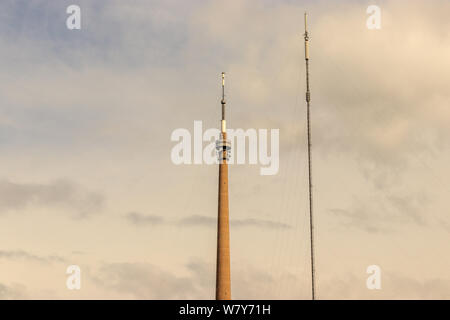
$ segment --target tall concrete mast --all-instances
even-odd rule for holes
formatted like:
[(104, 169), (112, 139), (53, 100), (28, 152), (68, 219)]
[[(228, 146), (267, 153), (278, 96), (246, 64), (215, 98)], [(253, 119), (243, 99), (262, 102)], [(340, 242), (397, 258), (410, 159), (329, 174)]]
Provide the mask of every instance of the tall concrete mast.
[(312, 281), (311, 285), (312, 293), (312, 300), (315, 300), (316, 296), (315, 283), (315, 263), (314, 240), (313, 208), (312, 183), (312, 163), (311, 155), (312, 151), (310, 117), (310, 97), (309, 74), (309, 37), (307, 29), (307, 15), (306, 11), (304, 16), (305, 30), (304, 36), (305, 44), (305, 51), (306, 73), (306, 93), (307, 115), (307, 129), (308, 151), (308, 171), (309, 179), (308, 183), (309, 187), (309, 207), (310, 229), (310, 243), (311, 265), (311, 273)]
[(228, 166), (229, 154), (231, 149), (231, 145), (227, 138), (226, 131), (225, 108), (226, 104), (225, 97), (225, 73), (222, 72), (222, 96), (221, 105), (222, 109), (221, 128), (220, 138), (216, 143), (216, 148), (218, 152), (219, 166), (218, 218), (217, 241), (217, 254), (216, 277), (216, 300), (231, 300), (230, 258), (229, 224), (229, 211), (228, 188)]

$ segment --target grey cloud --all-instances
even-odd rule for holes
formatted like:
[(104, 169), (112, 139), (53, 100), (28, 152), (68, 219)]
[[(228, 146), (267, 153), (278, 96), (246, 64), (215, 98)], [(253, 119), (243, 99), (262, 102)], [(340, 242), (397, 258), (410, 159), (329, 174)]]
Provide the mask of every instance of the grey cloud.
[(423, 214), (428, 204), (428, 198), (422, 194), (410, 195), (388, 195), (378, 194), (367, 198), (361, 197), (355, 198), (352, 205), (348, 209), (334, 208), (329, 210), (330, 215), (336, 218), (341, 226), (357, 228), (372, 233), (383, 233), (390, 232), (403, 225), (410, 223), (422, 226), (427, 226), (429, 222), (437, 222), (439, 218), (428, 214), (426, 221)]
[(363, 230), (370, 233), (384, 233), (392, 230), (386, 224), (384, 220), (380, 218), (380, 217), (377, 213), (373, 214), (375, 211), (370, 210), (366, 207), (354, 207), (350, 209), (330, 209), (329, 212), (333, 215), (338, 218), (338, 222), (340, 226), (354, 228)]
[(422, 280), (415, 279), (395, 273), (387, 276), (384, 282), (385, 286), (384, 290), (388, 291), (388, 293), (391, 299), (433, 299), (446, 300), (450, 299), (450, 280), (443, 278), (434, 278)]
[[(125, 215), (125, 218), (133, 224), (138, 225), (143, 225), (172, 224), (186, 226), (213, 226), (217, 224), (217, 219), (212, 217), (201, 215), (193, 215), (182, 218), (178, 220), (172, 221), (165, 221), (163, 217), (156, 215), (146, 215), (135, 212), (132, 212)], [(230, 219), (230, 224), (236, 227), (257, 227), (274, 229), (277, 228), (291, 228), (291, 226), (284, 223), (261, 219), (251, 218), (247, 218), (243, 219)]]
[(72, 218), (83, 218), (99, 212), (103, 204), (104, 199), (102, 195), (98, 193), (86, 191), (80, 186), (69, 180), (59, 180), (47, 184), (25, 183), (16, 183), (5, 180), (0, 180), (0, 210), (5, 211), (22, 209), (33, 205), (53, 207), (59, 207), (70, 210)]
[(163, 217), (155, 215), (146, 215), (136, 212), (131, 212), (127, 214), (126, 213), (125, 217), (128, 221), (135, 225), (139, 226), (144, 225), (154, 225), (163, 223), (164, 221)]
[[(441, 70), (443, 62), (448, 55), (448, 48), (444, 45), (442, 30), (448, 23), (437, 8), (449, 5), (444, 1), (426, 10), (429, 15), (422, 15), (420, 24), (410, 24), (401, 7), (390, 1), (382, 9), (397, 15), (398, 24), (375, 32), (383, 37), (373, 37), (360, 21), (364, 17), (365, 5), (347, 6), (330, 11), (327, 5), (316, 5), (311, 27), (314, 36), (311, 41), (313, 81), (314, 146), (321, 157), (329, 153), (346, 154), (358, 160), (368, 179), (381, 186), (394, 183), (409, 160), (417, 154), (434, 150), (437, 139), (447, 136), (449, 114), (445, 107), (449, 98), (446, 88), (447, 81)], [(85, 12), (97, 19), (90, 19), (89, 32), (82, 32), (81, 38), (76, 41), (59, 27), (63, 20), (50, 25), (52, 40), (58, 44), (76, 43), (84, 52), (81, 60), (88, 62), (96, 59), (88, 55), (96, 45), (95, 57), (103, 59), (110, 52), (114, 52), (113, 60), (138, 63), (160, 62), (167, 52), (177, 53), (165, 61), (163, 73), (170, 75), (168, 80), (161, 79), (167, 87), (185, 75), (193, 76), (189, 69), (179, 68), (176, 74), (170, 73), (172, 62), (181, 60), (198, 71), (191, 83), (197, 83), (211, 73), (205, 71), (205, 62), (223, 63), (229, 60), (235, 86), (233, 97), (237, 105), (246, 105), (245, 111), (233, 109), (234, 125), (272, 127), (275, 123), (281, 130), (282, 147), (299, 142), (303, 131), (298, 131), (300, 115), (294, 118), (290, 106), (303, 83), (293, 81), (298, 75), (286, 70), (297, 70), (299, 52), (298, 29), (286, 21), (297, 21), (304, 9), (299, 5), (281, 3), (274, 12), (262, 4), (229, 4), (213, 2), (195, 11), (190, 6), (157, 2), (149, 4), (142, 2), (137, 7), (118, 1), (94, 5), (84, 2)], [(23, 31), (34, 30), (27, 23), (39, 24), (18, 14), (25, 5), (11, 3), (1, 10), (10, 14), (10, 20), (5, 20), (5, 28), (21, 18), (25, 24)], [(64, 5), (51, 5), (43, 0), (36, 16), (28, 13), (27, 18), (40, 19), (41, 15), (49, 11), (53, 14), (64, 9)], [(166, 109), (177, 108), (170, 106), (172, 91), (165, 92), (154, 82), (149, 86), (162, 95), (158, 101), (166, 101)], [(217, 18), (222, 16), (225, 10), (234, 22), (226, 26), (216, 25)], [(427, 38), (418, 37), (416, 41), (426, 43), (411, 51), (410, 36), (423, 35), (426, 29)], [(430, 66), (425, 70), (420, 68), (411, 73), (405, 90), (405, 70), (426, 64)], [(436, 47), (436, 59), (430, 62), (423, 50), (431, 46)], [(421, 11), (423, 4), (413, 1), (408, 10), (413, 15)], [(276, 115), (266, 116), (275, 104), (283, 106)], [(226, 52), (225, 56), (217, 55), (219, 60), (211, 60), (211, 52)], [(209, 92), (209, 81), (201, 81), (203, 91)], [(83, 76), (72, 81), (93, 78), (91, 74), (81, 72)], [(43, 78), (38, 74), (30, 86), (38, 85)], [(191, 109), (200, 112), (199, 103), (194, 103)], [(94, 103), (110, 105), (114, 99)], [(75, 91), (71, 96), (84, 96), (84, 92)], [(345, 40), (338, 36), (344, 31), (349, 35)], [(120, 95), (127, 90), (133, 97), (135, 92), (125, 87)], [(96, 76), (114, 78), (114, 73)], [(62, 80), (55, 78), (49, 89)], [(249, 26), (260, 26), (262, 21), (267, 28), (254, 28)], [(135, 129), (132, 119), (128, 119), (129, 127)], [(135, 83), (140, 83), (142, 78), (129, 79)], [(423, 81), (432, 78), (434, 86)], [(219, 37), (230, 41), (217, 43)], [(187, 10), (194, 15), (178, 14)], [(127, 48), (127, 50), (109, 50), (111, 44), (114, 49)], [(133, 22), (123, 17), (134, 16)], [(85, 114), (83, 118), (91, 118), (93, 114)], [(179, 86), (196, 93), (188, 86)], [(159, 74), (160, 70), (152, 70), (152, 74)], [(362, 44), (353, 49), (354, 42)], [(151, 34), (153, 41), (145, 41)], [(424, 113), (425, 109), (437, 112)], [(410, 59), (404, 59), (406, 51)], [(187, 94), (186, 101), (193, 100)], [(62, 131), (58, 127), (51, 132)], [(388, 52), (378, 53), (387, 48)]]
[(0, 283), (0, 300), (5, 300), (24, 299), (26, 296), (26, 291), (25, 286), (24, 286), (20, 284), (13, 284), (10, 286)]
[(393, 195), (388, 195), (386, 199), (391, 206), (400, 214), (406, 215), (408, 218), (417, 224), (424, 226), (428, 224), (422, 213), (429, 203), (428, 198), (423, 194), (419, 194), (414, 196), (410, 195), (405, 196)]
[[(146, 299), (214, 299), (215, 264), (206, 262), (201, 259), (192, 258), (184, 266), (186, 276), (179, 276), (156, 265), (145, 263), (105, 263), (93, 273), (89, 273), (89, 280), (101, 287), (122, 294), (123, 298)], [(450, 280), (446, 278), (437, 278), (419, 279), (383, 269), (382, 278), (382, 290), (368, 290), (366, 286), (366, 275), (363, 271), (358, 275), (352, 272), (343, 271), (343, 273), (322, 277), (319, 284), (320, 299), (448, 299), (450, 295)], [(310, 278), (284, 270), (280, 270), (276, 273), (271, 273), (264, 269), (243, 264), (237, 264), (233, 270), (232, 276), (233, 290), (232, 295), (234, 299), (310, 299)]]
[[(88, 276), (97, 285), (109, 290), (113, 290), (123, 294), (123, 298), (148, 299), (214, 299), (215, 265), (193, 258), (184, 266), (187, 272), (187, 276), (178, 276), (155, 265), (144, 263), (105, 263), (96, 271)], [(293, 283), (298, 283), (299, 279), (294, 275), (285, 272), (278, 276), (271, 276), (265, 271), (249, 267), (237, 266), (233, 273), (233, 298), (238, 299), (250, 299), (284, 298), (307, 298), (307, 295), (299, 294)], [(269, 289), (275, 287), (279, 289), (275, 292)]]
[(178, 223), (179, 224), (185, 226), (212, 226), (216, 224), (217, 223), (217, 219), (211, 217), (199, 215), (190, 215), (192, 216), (185, 217), (180, 219)]
[(437, 221), (441, 227), (445, 230), (450, 233), (450, 223), (441, 218), (438, 218)]
[(342, 274), (321, 281), (321, 286), (320, 295), (322, 299), (415, 299), (450, 299), (450, 280), (445, 278), (439, 278), (417, 279), (387, 270), (383, 271), (381, 280), (382, 290), (368, 290), (365, 284), (367, 279), (356, 275), (352, 273)]
[[(429, 158), (443, 149), (440, 145), (449, 132), (450, 113), (446, 107), (450, 100), (448, 88), (449, 72), (441, 72), (449, 69), (448, 57), (449, 53), (448, 40), (442, 31), (448, 29), (448, 19), (441, 13), (443, 7), (450, 9), (447, 1), (435, 1), (431, 7), (418, 1), (412, 1), (405, 15), (404, 6), (391, 1), (384, 4), (382, 10), (390, 15), (384, 22), (395, 18), (395, 23), (373, 32), (364, 26), (366, 4), (348, 3), (339, 8), (330, 9), (328, 4), (315, 6), (311, 18), (311, 61), (313, 140), (315, 157), (325, 158), (329, 155), (349, 157), (357, 161), (369, 181), (380, 188), (399, 184), (399, 178), (420, 155)], [(198, 19), (204, 23), (210, 23), (210, 29), (199, 23), (199, 35), (204, 36), (204, 43), (219, 36), (233, 39), (224, 45), (231, 53), (243, 58), (233, 64), (233, 69), (245, 83), (257, 83), (260, 90), (251, 90), (250, 85), (242, 85), (234, 91), (234, 99), (251, 110), (237, 116), (233, 123), (243, 122), (247, 125), (268, 125), (262, 118), (266, 116), (267, 110), (280, 105), (279, 119), (275, 114), (269, 124), (279, 123), (282, 153), (303, 140), (305, 117), (303, 100), (294, 106), (301, 111), (291, 110), (297, 91), (304, 91), (304, 65), (297, 74), (301, 43), (296, 34), (300, 26), (290, 24), (286, 21), (297, 21), (302, 14), (301, 5), (280, 5), (276, 11), (267, 11), (261, 3), (256, 11), (254, 5), (237, 5), (216, 4), (210, 6), (208, 14)], [(215, 19), (222, 15), (223, 9), (228, 11), (234, 22), (225, 27), (215, 25)], [(238, 31), (244, 25), (258, 25), (265, 20), (274, 20), (265, 24), (266, 28)], [(271, 101), (268, 92), (287, 92), (272, 96), (278, 101)], [(435, 58), (430, 64), (427, 55), (432, 51)], [(421, 23), (415, 24), (410, 22), (412, 17)], [(343, 32), (348, 36), (343, 39), (338, 35)], [(283, 68), (297, 72), (282, 72)], [(233, 109), (233, 115), (239, 114), (239, 110)]]
[[(79, 1), (82, 15), (82, 29), (78, 32), (72, 32), (66, 29), (65, 23), (67, 18), (66, 9), (72, 3), (68, 1), (51, 2), (43, 0), (35, 0), (30, 2), (22, 1), (12, 1), (2, 2), (0, 25), (3, 31), (3, 36), (9, 43), (18, 42), (23, 46), (29, 46), (33, 48), (33, 55), (29, 52), (20, 52), (17, 56), (20, 62), (31, 63), (49, 64), (48, 56), (54, 56), (68, 65), (76, 67), (83, 67), (87, 57), (98, 64), (112, 62), (118, 66), (126, 65), (128, 68), (149, 63), (170, 64), (175, 63), (182, 53), (180, 49), (187, 40), (187, 16), (181, 12), (186, 13), (194, 9), (194, 3), (186, 4), (177, 2), (157, 1), (141, 1), (137, 4), (131, 4), (121, 1)], [(168, 32), (171, 36), (167, 37)]]
[(234, 226), (239, 227), (249, 226), (267, 228), (277, 228), (286, 229), (291, 228), (293, 227), (289, 225), (284, 223), (267, 220), (251, 218), (246, 218), (248, 219), (232, 219), (230, 223)]
[[(232, 273), (232, 299), (308, 299), (309, 291), (301, 288), (307, 288), (296, 275), (284, 270), (277, 274), (271, 274), (265, 270), (245, 264), (240, 264), (235, 266)], [(199, 292), (203, 292), (204, 296), (200, 299), (210, 299), (214, 292), (214, 288), (211, 284), (215, 284), (215, 265), (201, 260), (193, 259), (185, 265), (192, 274), (193, 281), (199, 285)]]
[[(130, 159), (141, 158), (138, 153), (149, 149), (150, 140), (165, 144), (172, 128), (190, 125), (197, 116), (216, 126), (216, 113), (211, 111), (211, 102), (220, 94), (215, 76), (224, 66), (230, 77), (230, 102), (229, 125), (233, 127), (280, 127), (282, 145), (306, 145), (299, 127), (304, 126), (302, 42), (300, 37), (303, 6), (300, 2), (267, 7), (261, 2), (211, 2), (201, 9), (186, 28), (179, 28), (170, 10), (149, 10), (142, 5), (126, 4), (113, 6), (111, 1), (98, 1), (102, 10), (91, 11), (83, 4), (83, 31), (69, 33), (64, 28), (64, 6), (58, 3), (56, 9), (40, 8), (41, 4), (52, 6), (48, 1), (33, 1), (38, 12), (28, 9), (26, 17), (20, 7), (12, 10), (2, 7), (0, 23), (2, 27), (1, 58), (3, 79), (2, 104), (29, 116), (31, 109), (40, 115), (43, 108), (51, 110), (43, 116), (51, 123), (58, 122), (47, 117), (69, 103), (77, 114), (83, 104), (88, 109), (100, 109), (100, 118), (109, 118), (108, 126), (96, 122), (97, 127), (110, 135), (108, 141), (113, 141), (119, 154), (131, 155)], [(364, 27), (366, 5), (354, 2), (331, 8), (329, 3), (312, 7), (311, 24), (311, 73), (314, 158), (321, 161), (331, 154), (344, 160), (356, 160), (367, 178), (381, 191), (385, 186), (402, 185), (400, 177), (408, 168), (407, 164), (420, 156), (446, 159), (447, 155), (436, 149), (447, 150), (449, 138), (449, 90), (448, 1), (436, 0), (433, 5), (412, 1), (406, 4), (389, 1), (382, 5), (383, 27), (378, 31), (369, 31)], [(372, 198), (361, 196), (355, 205), (335, 209), (343, 224), (372, 232), (386, 232), (404, 223), (425, 223), (417, 216), (422, 210), (416, 207), (406, 209), (407, 201)], [(164, 177), (176, 171), (166, 159), (169, 152), (157, 152), (153, 148), (147, 166), (163, 159)], [(104, 145), (97, 132), (81, 128), (72, 135), (79, 137), (79, 131), (88, 132), (82, 144), (83, 148)], [(362, 192), (358, 187), (338, 188), (343, 181), (336, 181), (332, 174), (326, 179), (336, 190), (336, 197)], [(73, 118), (69, 113), (60, 126), (40, 138), (61, 137), (62, 128), (73, 129), (67, 126)], [(14, 128), (38, 126), (40, 118), (34, 116), (28, 123), (13, 114)], [(347, 170), (350, 177), (358, 176), (357, 168), (329, 162), (330, 167), (337, 170)], [(190, 225), (215, 226), (214, 218), (191, 218)], [(317, 184), (319, 203), (327, 203), (332, 198)], [(120, 149), (137, 141), (144, 141), (145, 149)], [(93, 113), (83, 112), (74, 127), (93, 118)], [(263, 191), (254, 202), (247, 201), (248, 206), (260, 205), (260, 198), (271, 194)], [(150, 139), (140, 133), (152, 130), (159, 132)], [(300, 103), (294, 106), (298, 113), (289, 108), (298, 94)], [(231, 23), (217, 23), (225, 12)], [(43, 13), (57, 14), (59, 21), (48, 19)], [(183, 181), (177, 176), (176, 184), (192, 184), (191, 179)], [(25, 2), (8, 1), (9, 6), (19, 6)], [(108, 159), (121, 160), (109, 152)], [(150, 126), (147, 119), (159, 119)], [(436, 162), (439, 170), (447, 167)], [(351, 248), (357, 248), (359, 241), (355, 241)], [(282, 149), (279, 154), (284, 157), (286, 149)], [(74, 152), (74, 145), (65, 143)], [(325, 169), (315, 166), (318, 173)], [(11, 157), (21, 156), (22, 150)], [(11, 38), (5, 34), (13, 30)], [(130, 160), (121, 163), (130, 166)], [(413, 215), (399, 214), (411, 211)]]
[(91, 277), (95, 284), (111, 290), (115, 290), (123, 294), (139, 299), (185, 299), (200, 298), (202, 295), (201, 291), (197, 286), (195, 280), (190, 277), (181, 277), (153, 265), (142, 263), (106, 263)]
[[(401, 14), (403, 6), (393, 2), (386, 3), (382, 9), (394, 18), (396, 23), (380, 30), (377, 37), (364, 27), (356, 27), (363, 5), (336, 12), (332, 21), (319, 17), (314, 29), (316, 39), (310, 43), (318, 49), (313, 54), (316, 58), (313, 96), (316, 97), (314, 105), (321, 109), (314, 112), (315, 140), (316, 150), (321, 153), (349, 154), (358, 161), (368, 180), (380, 188), (399, 184), (400, 178), (419, 157), (430, 158), (439, 151), (440, 137), (449, 134), (447, 123), (450, 115), (442, 106), (448, 105), (450, 94), (444, 87), (449, 80), (448, 73), (442, 74), (442, 61), (446, 60), (444, 68), (448, 69), (448, 47), (443, 37), (441, 30), (448, 28), (448, 23), (440, 12), (442, 6), (449, 8), (446, 1), (436, 1), (432, 7), (425, 8), (422, 2), (412, 1), (406, 16)], [(430, 47), (424, 44), (430, 41), (435, 49), (436, 59), (431, 64), (427, 63), (426, 53)], [(343, 41), (332, 36), (336, 30), (343, 31), (350, 36)], [(409, 23), (411, 18), (422, 16), (420, 26)], [(425, 81), (437, 76), (441, 79), (436, 81)], [(414, 46), (410, 41), (413, 36), (417, 42)], [(359, 43), (356, 49), (351, 45), (355, 42)], [(389, 41), (389, 46), (385, 45), (384, 40)], [(404, 59), (406, 51), (409, 59)], [(339, 80), (343, 86), (336, 85)], [(344, 15), (349, 19), (342, 19)], [(415, 36), (422, 32), (421, 36)]]
[(10, 251), (4, 250), (0, 250), (0, 259), (20, 259), (32, 261), (45, 263), (60, 262), (65, 262), (66, 260), (62, 257), (55, 255), (41, 256), (33, 254), (32, 253), (21, 250), (14, 250)]
[[(273, 228), (291, 228), (291, 226), (287, 224), (268, 220), (252, 218), (245, 218), (243, 219), (230, 219), (230, 224), (236, 227), (250, 227)], [(185, 225), (200, 226), (205, 226), (205, 225), (209, 226), (217, 224), (217, 219), (212, 217), (205, 216), (199, 215), (193, 215), (180, 219), (179, 224), (185, 226)]]

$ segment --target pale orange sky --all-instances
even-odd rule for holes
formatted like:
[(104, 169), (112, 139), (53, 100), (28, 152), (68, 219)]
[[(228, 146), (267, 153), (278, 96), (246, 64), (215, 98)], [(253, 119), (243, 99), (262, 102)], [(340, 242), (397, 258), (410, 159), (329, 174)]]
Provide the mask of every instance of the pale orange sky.
[[(220, 72), (227, 71), (228, 128), (280, 128), (280, 170), (276, 176), (259, 176), (259, 165), (230, 167), (230, 197), (232, 273), (232, 297), (238, 299), (310, 299), (310, 285), (304, 90), (303, 13), (309, 11), (313, 137), (314, 200), (316, 224), (318, 299), (385, 299), (450, 298), (450, 221), (448, 199), (450, 188), (450, 125), (450, 29), (448, 1), (380, 1), (381, 30), (366, 29), (367, 7), (372, 2), (232, 1), (183, 2), (179, 1), (138, 1), (133, 5), (118, 1), (78, 1), (82, 11), (82, 31), (68, 31), (65, 27), (65, 8), (72, 3), (35, 0), (24, 8), (14, 2), (0, 4), (0, 107), (0, 298), (79, 299), (166, 299), (187, 298), (210, 299), (214, 298), (218, 167), (213, 165), (174, 165), (170, 159), (170, 133), (177, 128), (193, 129), (194, 120), (202, 120), (205, 127), (218, 127), (220, 107)], [(66, 288), (66, 267), (74, 263), (82, 267), (82, 290), (71, 291)], [(382, 290), (366, 289), (366, 267), (375, 264), (382, 269)]]

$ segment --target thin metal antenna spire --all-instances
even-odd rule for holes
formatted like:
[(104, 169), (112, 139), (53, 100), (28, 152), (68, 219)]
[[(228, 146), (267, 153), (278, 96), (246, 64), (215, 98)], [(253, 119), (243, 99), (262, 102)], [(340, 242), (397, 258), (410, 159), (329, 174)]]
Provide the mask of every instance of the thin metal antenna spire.
[(225, 95), (225, 72), (222, 72), (222, 100), (224, 103)]
[(315, 266), (314, 243), (314, 235), (313, 212), (312, 182), (312, 175), (311, 152), (311, 137), (310, 114), (310, 98), (309, 75), (309, 37), (307, 29), (307, 15), (306, 11), (304, 15), (305, 31), (304, 35), (305, 45), (305, 51), (306, 73), (306, 93), (307, 115), (307, 128), (308, 150), (308, 162), (309, 184), (309, 203), (310, 225), (310, 234), (311, 266), (312, 288), (312, 300), (315, 300), (316, 296), (315, 283)]
[(222, 120), (225, 120), (225, 107), (226, 103), (225, 98), (225, 72), (222, 72), (222, 98), (221, 102), (222, 108)]

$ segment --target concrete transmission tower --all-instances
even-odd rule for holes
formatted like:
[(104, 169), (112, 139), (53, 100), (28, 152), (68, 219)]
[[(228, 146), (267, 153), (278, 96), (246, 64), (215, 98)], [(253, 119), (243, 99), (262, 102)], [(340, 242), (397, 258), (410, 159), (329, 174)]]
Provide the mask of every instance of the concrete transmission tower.
[(222, 109), (221, 128), (220, 138), (216, 142), (216, 146), (219, 162), (218, 215), (217, 244), (216, 286), (216, 300), (231, 300), (230, 258), (229, 223), (229, 210), (228, 187), (228, 162), (231, 149), (231, 143), (227, 139), (226, 129), (225, 110), (226, 103), (225, 98), (225, 73), (222, 72), (222, 96), (221, 105)]

